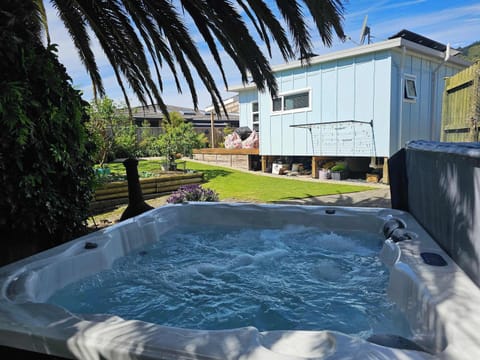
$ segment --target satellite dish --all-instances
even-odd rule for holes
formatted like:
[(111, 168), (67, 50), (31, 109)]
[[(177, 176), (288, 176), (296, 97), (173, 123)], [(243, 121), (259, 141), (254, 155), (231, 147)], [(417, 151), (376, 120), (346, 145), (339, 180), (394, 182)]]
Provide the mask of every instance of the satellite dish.
[(366, 38), (367, 40), (367, 44), (370, 44), (370, 39), (371, 41), (370, 34), (370, 27), (367, 26), (368, 16), (369, 15), (366, 15), (363, 22), (360, 34), (360, 42), (359, 40), (360, 45), (363, 45), (365, 41)]

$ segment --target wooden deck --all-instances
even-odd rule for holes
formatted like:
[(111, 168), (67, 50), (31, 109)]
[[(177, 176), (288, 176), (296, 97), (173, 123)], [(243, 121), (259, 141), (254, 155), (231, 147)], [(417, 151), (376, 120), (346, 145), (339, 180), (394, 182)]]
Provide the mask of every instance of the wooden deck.
[(259, 149), (236, 149), (216, 148), (205, 148), (201, 149), (195, 149), (193, 150), (193, 154), (205, 154), (226, 155), (259, 155)]
[(250, 170), (255, 167), (252, 157), (253, 155), (259, 156), (259, 149), (236, 149), (214, 148), (206, 148), (204, 149), (199, 149), (193, 150), (193, 158), (196, 160), (202, 161), (220, 166), (226, 166), (246, 170)]

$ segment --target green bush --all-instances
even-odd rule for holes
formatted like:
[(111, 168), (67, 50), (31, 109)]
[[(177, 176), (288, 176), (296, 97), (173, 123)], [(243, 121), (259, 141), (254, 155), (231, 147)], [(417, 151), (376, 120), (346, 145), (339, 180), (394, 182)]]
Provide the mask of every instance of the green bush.
[(119, 127), (116, 130), (114, 140), (114, 153), (116, 158), (127, 158), (132, 157), (134, 158), (138, 156), (138, 148), (136, 132), (137, 126), (133, 124), (130, 124), (125, 126)]
[(219, 141), (217, 146), (220, 148), (224, 148), (225, 146), (225, 141), (226, 137), (234, 132), (234, 129), (227, 125), (227, 126), (224, 127), (223, 132), (222, 140)]
[(106, 162), (113, 160), (114, 156), (114, 144), (115, 146), (114, 132), (115, 126), (118, 121), (117, 108), (114, 103), (113, 100), (105, 96), (96, 101), (92, 101), (87, 110), (89, 116), (89, 120), (86, 124), (86, 126), (91, 135), (91, 140), (94, 141), (97, 150), (94, 155), (94, 161), (101, 166)]
[[(6, 11), (0, 14), (0, 68), (9, 71), (2, 71), (0, 77), (0, 188), (0, 229), (3, 240), (18, 240), (39, 241), (46, 247), (65, 241), (85, 229), (88, 210), (92, 193), (93, 165), (91, 154), (94, 149), (84, 126), (87, 116), (79, 91), (74, 90), (65, 69), (58, 61), (54, 46), (45, 47), (28, 32), (28, 27), (8, 20), (11, 14)], [(12, 12), (24, 10), (20, 6), (12, 8)]]
[(154, 137), (149, 137), (142, 139), (139, 144), (139, 156), (146, 157), (157, 157), (162, 155), (158, 144), (158, 139)]
[(145, 120), (142, 124), (142, 131), (141, 140), (138, 146), (138, 156), (147, 157), (161, 156), (161, 152), (158, 143), (158, 137), (151, 134), (150, 127), (150, 123)]
[(172, 112), (170, 115), (170, 122), (164, 121), (163, 123), (164, 133), (159, 136), (157, 144), (161, 154), (166, 157), (166, 158), (171, 166), (174, 162), (177, 154), (181, 154), (184, 156), (191, 156), (193, 149), (205, 146), (205, 143), (202, 144), (202, 137), (197, 134), (193, 128), (192, 123), (185, 122), (183, 117), (178, 112)]
[(344, 164), (338, 164), (336, 165), (332, 167), (331, 166), (331, 171), (334, 172), (340, 172), (345, 171), (347, 170), (347, 166)]

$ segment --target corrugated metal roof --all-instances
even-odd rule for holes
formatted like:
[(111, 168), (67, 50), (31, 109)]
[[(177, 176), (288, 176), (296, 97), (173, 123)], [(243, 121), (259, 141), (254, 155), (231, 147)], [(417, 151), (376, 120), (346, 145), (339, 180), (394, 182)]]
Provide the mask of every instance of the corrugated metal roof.
[(447, 47), (446, 45), (433, 40), (428, 38), (421, 35), (405, 29), (404, 29), (396, 34), (388, 38), (389, 39), (399, 38), (400, 37), (413, 42), (430, 48), (438, 51), (445, 52)]

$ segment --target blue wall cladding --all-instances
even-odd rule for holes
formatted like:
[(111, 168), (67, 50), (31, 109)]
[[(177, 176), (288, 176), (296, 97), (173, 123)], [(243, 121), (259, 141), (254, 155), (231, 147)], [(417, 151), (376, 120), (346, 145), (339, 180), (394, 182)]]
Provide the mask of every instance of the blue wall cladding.
[[(444, 77), (453, 75), (462, 68), (461, 64), (442, 62), (441, 53), (428, 56), (418, 50), (418, 45), (405, 52), (398, 46), (364, 51), (360, 48), (314, 59), (311, 65), (303, 67), (298, 63), (281, 65), (274, 68), (279, 90), (274, 110), (271, 93), (258, 93), (260, 148), (260, 155), (301, 156), (389, 157), (401, 148), (408, 141), (422, 139), (439, 140), (441, 120), (442, 93), (444, 86)], [(251, 126), (251, 102), (255, 100), (252, 88), (241, 92), (241, 124)], [(404, 97), (404, 86), (408, 81), (415, 86), (415, 97)]]
[[(276, 72), (280, 96), (286, 99), (282, 111), (273, 111), (271, 95), (267, 92), (259, 94), (260, 128), (260, 151), (262, 155), (331, 156), (389, 156), (391, 65), (390, 52), (384, 52), (364, 55), (316, 64), (307, 67), (284, 70)], [(373, 126), (369, 125), (373, 119)]]

